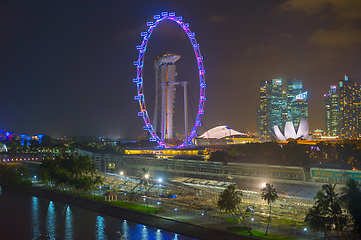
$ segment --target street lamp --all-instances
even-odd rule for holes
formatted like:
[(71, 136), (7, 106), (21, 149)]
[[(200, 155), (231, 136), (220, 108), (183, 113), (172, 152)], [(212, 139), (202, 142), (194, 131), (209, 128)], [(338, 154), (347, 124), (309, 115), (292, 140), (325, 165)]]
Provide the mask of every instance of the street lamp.
[(123, 175), (124, 174), (122, 170), (120, 173), (120, 175)]
[(305, 233), (305, 239), (307, 239), (307, 228), (306, 226), (303, 230)]

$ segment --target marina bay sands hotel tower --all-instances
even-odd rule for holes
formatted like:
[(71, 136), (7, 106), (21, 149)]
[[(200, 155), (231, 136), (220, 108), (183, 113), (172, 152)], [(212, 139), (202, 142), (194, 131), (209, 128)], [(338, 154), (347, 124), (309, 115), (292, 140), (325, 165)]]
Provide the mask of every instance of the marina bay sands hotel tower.
[(159, 137), (160, 134), (162, 140), (169, 139), (173, 139), (174, 125), (174, 112), (175, 90), (175, 85), (179, 85), (179, 82), (175, 82), (176, 72), (176, 67), (175, 62), (180, 59), (181, 55), (171, 54), (165, 54), (162, 56), (157, 58), (154, 65), (155, 69), (156, 92), (155, 97), (155, 106), (153, 120), (152, 124)]

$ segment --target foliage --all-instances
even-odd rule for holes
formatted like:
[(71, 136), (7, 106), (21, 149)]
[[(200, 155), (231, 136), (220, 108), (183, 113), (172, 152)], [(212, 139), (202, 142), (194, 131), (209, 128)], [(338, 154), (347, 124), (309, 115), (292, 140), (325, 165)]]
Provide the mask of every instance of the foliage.
[(350, 179), (346, 181), (346, 186), (342, 188), (342, 194), (343, 194), (340, 198), (342, 202), (346, 205), (346, 208), (352, 219), (354, 231), (361, 235), (361, 187), (359, 183), (352, 179)]
[(341, 201), (336, 190), (336, 184), (333, 185), (329, 184), (325, 184), (317, 194), (315, 198), (316, 201), (314, 205), (309, 211), (305, 219), (311, 229), (315, 231), (323, 231), (326, 236), (332, 229), (336, 230), (337, 235), (340, 240), (339, 231), (343, 234), (343, 230), (347, 223), (347, 219), (342, 210), (341, 205)]
[(3, 186), (18, 189), (24, 189), (28, 188), (32, 186), (32, 182), (28, 179), (29, 175), (27, 169), (21, 167), (17, 169), (13, 166), (12, 166), (5, 164), (0, 164), (0, 186)]
[(76, 156), (72, 155), (68, 156), (64, 155), (61, 156), (56, 156), (53, 158), (46, 158), (43, 160), (39, 174), (39, 179), (47, 184), (51, 184), (57, 189), (61, 188), (65, 188), (69, 190), (75, 190), (78, 194), (82, 193), (84, 196), (97, 186), (104, 184), (102, 178), (96, 174), (96, 165), (94, 161), (88, 156)]
[[(150, 184), (153, 179), (149, 172), (149, 168), (142, 168), (142, 172), (138, 173), (137, 178), (139, 181), (139, 183), (135, 188), (140, 185), (143, 185), (145, 190), (146, 197), (147, 209), (148, 209), (148, 198), (149, 191), (151, 187)], [(148, 214), (149, 212), (149, 210), (148, 210)]]
[(250, 143), (238, 145), (232, 145), (224, 149), (222, 153), (216, 153), (212, 154), (210, 160), (213, 161), (235, 161), (242, 159), (256, 163), (299, 166), (307, 166), (312, 159), (327, 159), (327, 163), (336, 163), (338, 164), (343, 163), (356, 168), (361, 168), (361, 148), (361, 140), (345, 140), (341, 143), (336, 144), (320, 141), (314, 146), (300, 144), (295, 140), (291, 140), (286, 144), (280, 144), (276, 142), (256, 143)]
[(214, 151), (216, 152), (212, 152), (210, 157), (209, 160), (209, 161), (226, 162), (230, 161), (231, 157), (230, 159), (230, 154), (228, 152), (222, 151)]
[(128, 195), (129, 199), (130, 202), (134, 204), (137, 202), (138, 202), (137, 193), (135, 191), (131, 191)]
[(269, 204), (270, 208), (269, 217), (267, 227), (267, 231), (266, 229), (265, 235), (267, 235), (269, 227), (269, 225), (271, 218), (271, 213), (272, 205), (271, 207), (272, 202), (276, 201), (277, 197), (278, 199), (278, 194), (276, 188), (272, 185), (270, 183), (266, 183), (265, 185), (266, 186), (261, 189), (261, 198), (267, 202)]
[(253, 235), (251, 231), (247, 225), (245, 221), (241, 211), (239, 208), (239, 204), (241, 203), (242, 197), (243, 196), (242, 192), (236, 189), (236, 185), (228, 185), (220, 195), (217, 204), (220, 210), (225, 210), (226, 212), (230, 212), (234, 218), (238, 221), (242, 222), (247, 229), (249, 233), (251, 236)]
[(283, 146), (283, 154), (286, 160), (287, 165), (300, 166), (305, 166), (309, 164), (309, 157), (306, 153), (309, 147), (309, 146), (299, 144), (298, 145), (296, 141), (289, 141), (289, 143)]

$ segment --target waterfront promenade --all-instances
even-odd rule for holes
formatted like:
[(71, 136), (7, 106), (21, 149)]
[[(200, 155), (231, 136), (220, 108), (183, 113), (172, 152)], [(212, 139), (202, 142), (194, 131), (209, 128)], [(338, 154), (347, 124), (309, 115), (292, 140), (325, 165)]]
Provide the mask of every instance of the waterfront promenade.
[[(253, 239), (248, 236), (240, 235), (229, 232), (228, 228), (237, 226), (232, 217), (223, 213), (223, 216), (215, 214), (210, 211), (201, 210), (197, 210), (179, 205), (170, 202), (162, 201), (161, 205), (166, 211), (156, 214), (157, 215), (144, 213), (111, 205), (106, 202), (99, 202), (88, 199), (80, 198), (59, 192), (37, 188), (32, 188), (27, 192), (40, 196), (101, 213), (135, 222), (188, 236), (199, 239), (219, 239), (227, 235), (227, 239)], [(296, 239), (318, 239), (321, 237), (305, 229), (304, 224), (300, 225), (298, 222), (293, 225), (290, 219), (287, 224), (278, 220), (274, 214), (271, 223), (269, 233), (287, 238)], [(246, 221), (253, 231), (265, 232), (266, 228), (267, 215), (263, 215), (258, 213), (252, 217), (247, 217)], [(150, 200), (150, 206), (155, 207), (159, 207), (158, 202)], [(137, 203), (141, 205), (146, 203)]]
[(126, 219), (138, 223), (153, 227), (159, 228), (168, 231), (177, 233), (199, 239), (209, 240), (228, 239), (236, 239), (240, 240), (245, 239), (257, 239), (247, 236), (240, 235), (225, 231), (221, 228), (210, 228), (207, 224), (201, 225), (196, 225), (191, 222), (193, 221), (186, 222), (177, 220), (177, 217), (173, 218), (171, 213), (169, 216), (163, 215), (153, 215), (119, 207), (107, 204), (106, 202), (96, 202), (89, 199), (80, 198), (57, 192), (40, 188), (34, 187), (27, 190), (26, 192), (42, 197), (72, 205), (94, 211), (111, 216)]

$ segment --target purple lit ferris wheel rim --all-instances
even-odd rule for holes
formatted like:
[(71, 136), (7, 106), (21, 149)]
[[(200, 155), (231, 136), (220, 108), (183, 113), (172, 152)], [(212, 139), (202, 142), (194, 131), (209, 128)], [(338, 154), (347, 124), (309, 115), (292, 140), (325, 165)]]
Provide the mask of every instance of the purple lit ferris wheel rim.
[(154, 15), (154, 22), (147, 22), (148, 29), (146, 32), (142, 32), (141, 35), (143, 38), (142, 44), (136, 47), (139, 52), (138, 59), (134, 64), (137, 68), (137, 77), (132, 80), (137, 86), (138, 93), (133, 99), (138, 100), (140, 107), (140, 112), (138, 112), (138, 116), (142, 117), (145, 123), (144, 130), (148, 130), (150, 134), (150, 141), (156, 141), (160, 147), (167, 147), (165, 143), (159, 137), (154, 130), (154, 129), (149, 118), (148, 112), (146, 109), (145, 99), (143, 91), (143, 74), (144, 58), (148, 42), (151, 35), (156, 26), (164, 20), (169, 20), (174, 22), (178, 24), (184, 31), (187, 35), (193, 47), (198, 67), (198, 71), (200, 84), (200, 94), (199, 103), (196, 120), (194, 125), (191, 131), (184, 142), (177, 147), (184, 147), (187, 140), (189, 145), (192, 145), (192, 139), (197, 136), (197, 131), (201, 123), (201, 118), (204, 113), (204, 104), (206, 100), (205, 95), (205, 90), (206, 86), (205, 81), (205, 71), (203, 65), (203, 58), (200, 51), (199, 46), (195, 38), (195, 33), (190, 31), (189, 27), (189, 23), (184, 23), (183, 18), (179, 16), (177, 17), (175, 13), (162, 12), (160, 15)]

